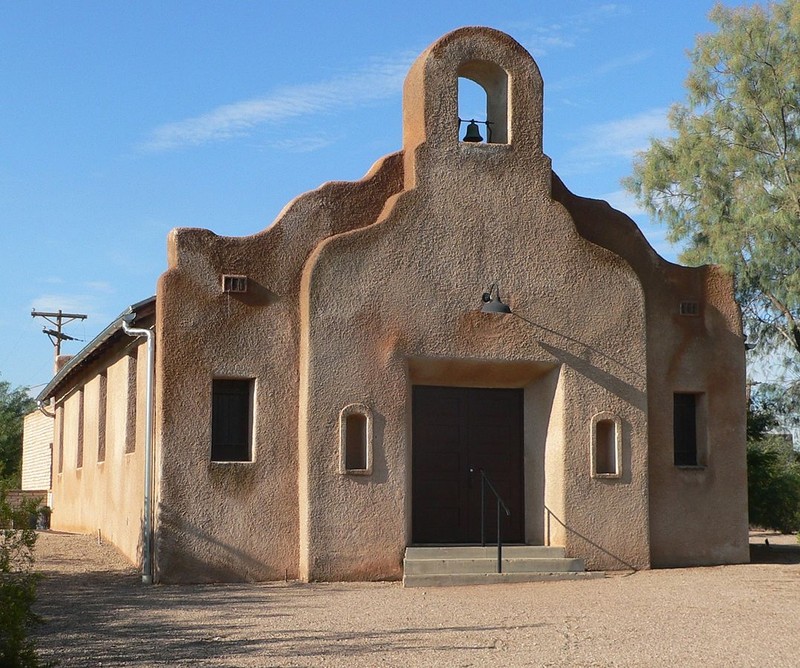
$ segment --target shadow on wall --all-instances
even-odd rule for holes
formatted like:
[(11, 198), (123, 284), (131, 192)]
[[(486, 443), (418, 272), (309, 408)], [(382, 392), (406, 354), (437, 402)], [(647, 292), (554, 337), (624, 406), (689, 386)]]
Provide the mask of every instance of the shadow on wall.
[(225, 297), (229, 299), (233, 299), (249, 306), (257, 307), (264, 306), (270, 306), (281, 300), (280, 296), (255, 280), (251, 277), (247, 277), (247, 288), (245, 292), (229, 292), (225, 293)]
[[(159, 518), (159, 532), (156, 537), (155, 550), (156, 581), (176, 584), (255, 581), (274, 581), (296, 578), (296, 566), (287, 564), (282, 572), (266, 573), (264, 562), (251, 554), (222, 541), (191, 522), (188, 518), (162, 506)], [(236, 527), (245, 532), (244, 522), (236, 521)], [(193, 546), (193, 551), (187, 551), (183, 546)], [(165, 535), (175, 537), (165, 540)]]
[(540, 346), (555, 358), (593, 382), (619, 397), (631, 405), (646, 412), (646, 396), (644, 392), (624, 381), (618, 377), (598, 368), (585, 359), (580, 358), (565, 350), (540, 342)]
[(542, 341), (538, 342), (541, 347), (556, 359), (575, 370), (593, 382), (620, 397), (630, 404), (642, 410), (646, 410), (646, 397), (644, 392), (622, 378), (625, 376), (638, 380), (644, 385), (646, 379), (644, 375), (624, 362), (586, 343), (567, 334), (549, 328), (518, 314), (514, 315), (533, 327), (542, 330), (559, 338), (577, 345), (592, 355), (598, 356), (603, 358), (619, 369), (620, 375), (615, 375), (599, 368), (583, 357), (578, 357), (575, 353)]
[(546, 530), (549, 537), (551, 522), (556, 522), (567, 531), (576, 536), (596, 549), (609, 556), (631, 571), (631, 572), (625, 575), (631, 575), (639, 571), (637, 568), (620, 557), (609, 551), (566, 524), (545, 505), (545, 510), (547, 517), (546, 521), (547, 525)]
[[(644, 381), (646, 376), (624, 362), (592, 346), (587, 343), (562, 332), (549, 328), (515, 312), (512, 314), (535, 328), (545, 331), (558, 337), (576, 344), (593, 353), (606, 359), (630, 374)], [(558, 350), (558, 348), (553, 349)]]

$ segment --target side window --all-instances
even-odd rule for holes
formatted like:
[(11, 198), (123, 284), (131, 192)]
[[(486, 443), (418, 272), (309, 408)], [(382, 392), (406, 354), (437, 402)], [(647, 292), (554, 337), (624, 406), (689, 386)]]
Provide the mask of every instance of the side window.
[(77, 422), (77, 440), (76, 463), (76, 468), (82, 468), (84, 459), (84, 432), (85, 414), (84, 389), (82, 388), (78, 391)]
[(138, 387), (137, 384), (137, 353), (135, 348), (127, 357), (128, 368), (127, 387), (126, 425), (125, 440), (125, 454), (135, 452), (136, 446), (137, 408)]
[(211, 460), (217, 462), (235, 462), (252, 461), (252, 413), (254, 380), (250, 379), (212, 379), (212, 426)]
[(592, 417), (591, 434), (591, 477), (606, 478), (619, 478), (622, 474), (621, 462), (622, 458), (622, 426), (621, 419), (612, 413), (602, 412)]
[(98, 463), (104, 462), (106, 457), (106, 433), (107, 411), (107, 372), (102, 372), (99, 376), (98, 403), (97, 410), (98, 420), (97, 425), (98, 435), (97, 447), (98, 445), (97, 460)]
[(688, 393), (675, 393), (673, 397), (673, 431), (674, 465), (679, 466), (699, 466), (704, 464), (701, 459), (702, 451), (701, 431), (699, 427), (701, 420), (702, 394)]
[(372, 473), (372, 459), (373, 421), (371, 409), (362, 404), (351, 404), (340, 410), (339, 429), (340, 473), (347, 474), (368, 475)]
[(65, 411), (64, 404), (56, 408), (56, 418), (58, 430), (57, 431), (57, 446), (58, 458), (57, 473), (63, 473), (64, 453), (64, 427)]

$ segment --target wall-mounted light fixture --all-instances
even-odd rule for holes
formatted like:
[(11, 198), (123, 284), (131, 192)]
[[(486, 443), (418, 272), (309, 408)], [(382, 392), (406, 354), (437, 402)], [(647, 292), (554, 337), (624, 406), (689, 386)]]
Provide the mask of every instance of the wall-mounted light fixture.
[(488, 292), (483, 293), (482, 298), (483, 304), (481, 308), (481, 312), (486, 313), (495, 313), (508, 314), (512, 313), (510, 307), (502, 301), (499, 292), (499, 288), (496, 282), (491, 285), (491, 286)]
[(485, 125), (487, 130), (487, 142), (491, 142), (492, 133), (491, 128), (492, 123), (488, 121), (477, 121), (474, 119), (469, 120), (469, 121), (459, 118), (459, 130), (462, 123), (468, 123), (465, 134), (462, 141), (466, 142), (475, 143), (483, 141), (478, 125), (479, 123)]

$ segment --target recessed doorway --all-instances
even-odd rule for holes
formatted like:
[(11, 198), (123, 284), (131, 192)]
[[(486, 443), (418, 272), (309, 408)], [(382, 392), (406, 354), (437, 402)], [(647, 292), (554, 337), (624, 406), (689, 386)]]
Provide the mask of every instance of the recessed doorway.
[[(510, 516), (501, 516), (502, 540), (509, 543), (524, 543), (523, 404), (523, 389), (513, 389), (414, 386), (412, 393), (412, 540), (415, 544), (480, 543), (481, 503), (481, 468), (512, 511)], [(495, 497), (487, 490), (485, 501), (486, 540), (494, 542), (497, 531)]]

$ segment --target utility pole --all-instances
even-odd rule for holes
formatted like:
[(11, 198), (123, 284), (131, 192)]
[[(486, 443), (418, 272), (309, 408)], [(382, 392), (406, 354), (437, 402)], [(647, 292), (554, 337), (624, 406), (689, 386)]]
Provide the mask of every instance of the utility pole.
[(57, 364), (58, 357), (61, 353), (61, 341), (73, 341), (78, 339), (62, 333), (62, 326), (76, 320), (85, 320), (88, 316), (84, 314), (68, 313), (63, 313), (61, 309), (56, 312), (44, 312), (33, 309), (31, 312), (32, 317), (42, 317), (55, 327), (55, 330), (44, 326), (42, 331), (47, 334), (54, 346), (55, 351), (54, 356), (54, 364)]

